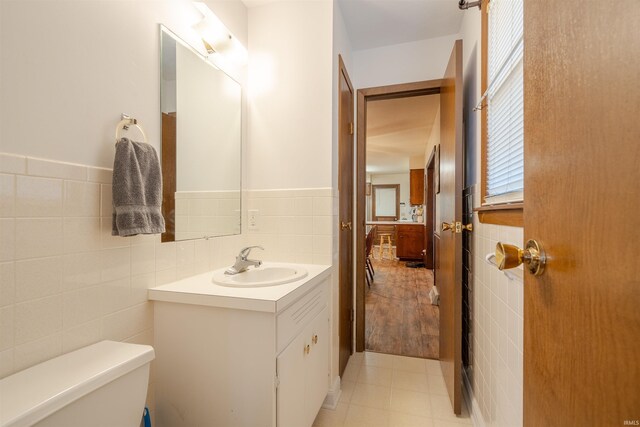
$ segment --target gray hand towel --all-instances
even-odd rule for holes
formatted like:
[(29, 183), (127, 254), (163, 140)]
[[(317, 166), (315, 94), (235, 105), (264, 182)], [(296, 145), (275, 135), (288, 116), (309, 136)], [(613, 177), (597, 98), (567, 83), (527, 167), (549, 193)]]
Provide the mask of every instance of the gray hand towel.
[(161, 212), (162, 198), (162, 178), (160, 165), (156, 151), (151, 144), (134, 142), (123, 136), (116, 144), (116, 152), (114, 162), (112, 187), (113, 201), (112, 232), (113, 236), (132, 236), (138, 234), (152, 234), (165, 232), (165, 222)]

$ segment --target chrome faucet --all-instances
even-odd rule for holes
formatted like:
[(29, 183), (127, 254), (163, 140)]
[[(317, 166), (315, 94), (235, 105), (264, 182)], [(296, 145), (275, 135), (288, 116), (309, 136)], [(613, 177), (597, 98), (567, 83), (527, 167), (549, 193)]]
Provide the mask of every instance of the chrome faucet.
[(254, 247), (263, 250), (265, 249), (261, 246), (250, 246), (242, 249), (239, 253), (233, 266), (228, 268), (225, 272), (226, 275), (232, 275), (240, 273), (246, 271), (249, 266), (259, 267), (263, 262), (259, 260), (252, 260), (248, 259), (249, 254)]

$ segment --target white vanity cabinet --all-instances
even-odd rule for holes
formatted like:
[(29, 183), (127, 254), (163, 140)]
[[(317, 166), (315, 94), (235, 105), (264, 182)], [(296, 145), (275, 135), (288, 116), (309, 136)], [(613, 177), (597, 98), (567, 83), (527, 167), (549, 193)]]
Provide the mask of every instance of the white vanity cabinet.
[(211, 272), (149, 290), (149, 296), (154, 302), (154, 328), (156, 359), (154, 363), (154, 379), (156, 394), (155, 427), (202, 426), (247, 427), (311, 427), (329, 388), (329, 304), (330, 280), (328, 266), (305, 266), (310, 274), (299, 282), (255, 291), (244, 289), (235, 294), (229, 289), (212, 289), (210, 285)]
[(326, 396), (329, 384), (329, 323), (328, 308), (326, 307), (305, 328), (278, 356), (276, 362), (276, 370), (279, 383), (277, 389), (277, 426), (282, 427), (311, 426)]

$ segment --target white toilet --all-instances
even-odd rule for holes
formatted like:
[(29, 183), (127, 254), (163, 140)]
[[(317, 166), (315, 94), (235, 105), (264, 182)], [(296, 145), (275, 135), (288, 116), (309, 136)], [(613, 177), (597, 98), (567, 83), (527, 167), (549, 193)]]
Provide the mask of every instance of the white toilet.
[(55, 427), (95, 426), (106, 427), (139, 427), (146, 399), (150, 363), (155, 357), (153, 348), (149, 346), (109, 341), (103, 341), (47, 361), (0, 380), (0, 427), (20, 427), (24, 426)]

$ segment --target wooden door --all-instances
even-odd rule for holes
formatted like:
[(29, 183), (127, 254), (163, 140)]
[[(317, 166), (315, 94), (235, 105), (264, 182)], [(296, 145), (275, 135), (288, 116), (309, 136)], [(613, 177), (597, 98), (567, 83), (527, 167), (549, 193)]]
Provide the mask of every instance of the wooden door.
[(640, 37), (637, 26), (640, 21), (640, 3), (636, 0), (578, 2), (524, 1), (524, 120), (525, 165), (524, 237), (539, 241), (549, 259), (542, 275), (536, 277), (525, 272), (524, 288), (524, 425), (529, 426), (565, 426), (572, 425), (609, 426), (638, 425), (640, 418), (640, 279), (636, 248), (640, 239), (640, 229), (634, 223), (640, 207), (640, 121), (637, 116), (640, 105)]
[[(439, 267), (436, 277), (436, 284), (440, 293), (440, 364), (454, 412), (459, 415), (461, 411), (461, 371), (462, 367), (461, 350), (462, 337), (461, 333), (462, 282), (462, 243), (461, 234), (450, 231), (439, 231), (439, 260), (435, 261)], [(450, 223), (463, 220), (462, 213), (463, 165), (462, 124), (462, 40), (456, 40), (445, 74), (440, 95), (441, 128), (440, 143), (440, 193), (439, 207), (441, 220)]]
[[(353, 228), (353, 171), (354, 151), (353, 136), (354, 94), (352, 85), (341, 57), (339, 57), (339, 195), (339, 312), (339, 374), (342, 375), (352, 352), (353, 330)], [(357, 249), (364, 251), (365, 247)]]

